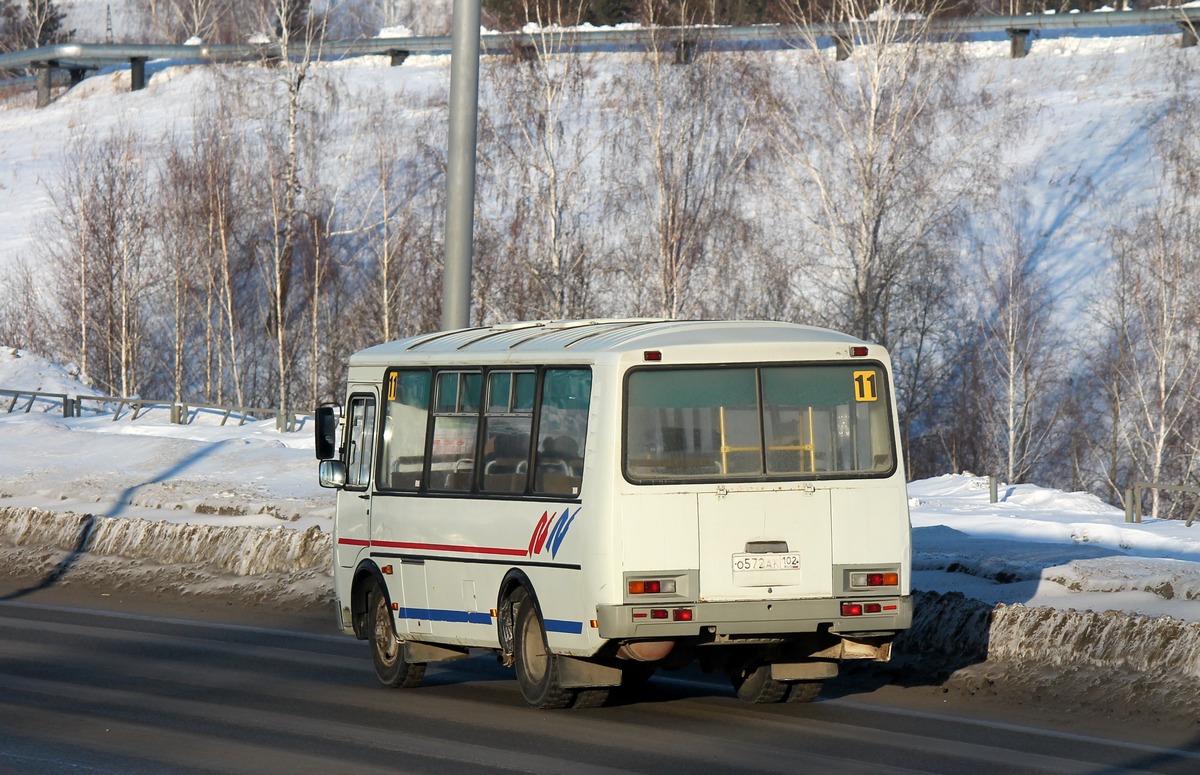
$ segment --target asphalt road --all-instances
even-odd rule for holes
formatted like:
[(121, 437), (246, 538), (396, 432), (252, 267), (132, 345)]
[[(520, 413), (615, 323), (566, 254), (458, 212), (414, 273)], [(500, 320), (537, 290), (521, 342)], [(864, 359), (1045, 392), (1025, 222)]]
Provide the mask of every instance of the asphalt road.
[(162, 773), (166, 772), (339, 773), (416, 772), (722, 773), (727, 772), (802, 773), (1079, 773), (1111, 775), (1125, 772), (1200, 773), (1200, 740), (1137, 742), (1136, 729), (1120, 740), (1062, 724), (1055, 730), (1015, 709), (960, 707), (932, 690), (909, 691), (881, 686), (833, 686), (811, 705), (751, 706), (738, 702), (725, 682), (698, 675), (655, 677), (641, 693), (594, 710), (538, 711), (525, 707), (511, 673), (486, 654), (430, 670), (422, 687), (406, 690), (385, 689), (376, 683), (365, 644), (335, 633), (326, 613), (198, 605), (194, 600), (117, 601), (92, 595), (27, 595), (0, 604), (0, 773)]

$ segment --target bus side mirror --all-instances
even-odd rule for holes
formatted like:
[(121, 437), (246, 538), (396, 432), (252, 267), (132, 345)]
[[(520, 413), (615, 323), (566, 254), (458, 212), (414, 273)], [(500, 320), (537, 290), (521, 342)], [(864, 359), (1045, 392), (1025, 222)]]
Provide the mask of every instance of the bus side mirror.
[(320, 486), (328, 488), (340, 488), (345, 486), (347, 477), (347, 473), (345, 465), (341, 460), (334, 459), (330, 460), (322, 460), (319, 465), (319, 482)]
[(328, 460), (336, 457), (336, 441), (338, 421), (335, 407), (331, 405), (317, 407), (315, 414), (315, 454), (318, 460)]

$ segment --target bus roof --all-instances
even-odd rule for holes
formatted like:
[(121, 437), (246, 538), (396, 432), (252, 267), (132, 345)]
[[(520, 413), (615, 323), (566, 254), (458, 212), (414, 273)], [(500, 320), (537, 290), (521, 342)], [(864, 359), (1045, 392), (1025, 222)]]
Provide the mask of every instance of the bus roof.
[(797, 343), (836, 345), (864, 344), (860, 339), (827, 329), (791, 323), (762, 321), (689, 321), (654, 319), (603, 319), (599, 320), (557, 320), (511, 323), (425, 334), (381, 344), (361, 351), (351, 358), (352, 366), (415, 360), (488, 356), (555, 355), (559, 357), (586, 357), (604, 353), (617, 353), (683, 346), (726, 346)]

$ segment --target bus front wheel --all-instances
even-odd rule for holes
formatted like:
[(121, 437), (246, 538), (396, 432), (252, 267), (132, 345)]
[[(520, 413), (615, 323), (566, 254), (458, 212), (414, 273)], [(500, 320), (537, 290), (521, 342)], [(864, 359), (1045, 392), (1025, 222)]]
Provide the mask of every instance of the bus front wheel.
[(397, 637), (386, 593), (376, 584), (370, 590), (368, 600), (368, 634), (374, 667), (379, 680), (386, 686), (408, 688), (417, 686), (425, 675), (426, 665), (409, 663), (405, 658), (403, 644)]
[(541, 615), (532, 599), (527, 595), (522, 595), (516, 603), (514, 642), (514, 662), (519, 686), (526, 702), (533, 707), (545, 709), (569, 707), (575, 699), (575, 691), (561, 687), (557, 657), (549, 649)]

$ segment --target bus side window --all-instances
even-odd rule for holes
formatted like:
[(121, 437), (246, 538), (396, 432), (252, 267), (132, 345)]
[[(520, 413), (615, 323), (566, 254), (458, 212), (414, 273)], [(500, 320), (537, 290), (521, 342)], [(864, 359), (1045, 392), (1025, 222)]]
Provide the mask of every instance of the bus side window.
[(424, 465), (431, 378), (428, 369), (389, 372), (385, 378), (384, 394), (386, 398), (380, 475), (376, 478), (379, 489), (415, 490), (420, 487)]
[(365, 488), (369, 485), (371, 466), (374, 451), (375, 407), (374, 397), (369, 396), (356, 396), (351, 399), (347, 432), (347, 456), (346, 461), (347, 473), (346, 488)]
[(581, 487), (584, 465), (584, 454), (591, 389), (591, 372), (587, 369), (547, 369), (544, 374), (538, 429), (538, 445), (536, 453), (534, 487), (535, 492), (556, 495), (578, 495)]
[(486, 492), (509, 493), (524, 493), (526, 489), (532, 420), (533, 392), (536, 376), (534, 372), (491, 371), (487, 376), (488, 394), (486, 409), (481, 490)]
[(482, 375), (477, 371), (442, 371), (437, 374), (433, 434), (430, 457), (430, 479), (429, 486), (430, 490), (470, 491), (475, 468), (476, 434), (478, 428)]

